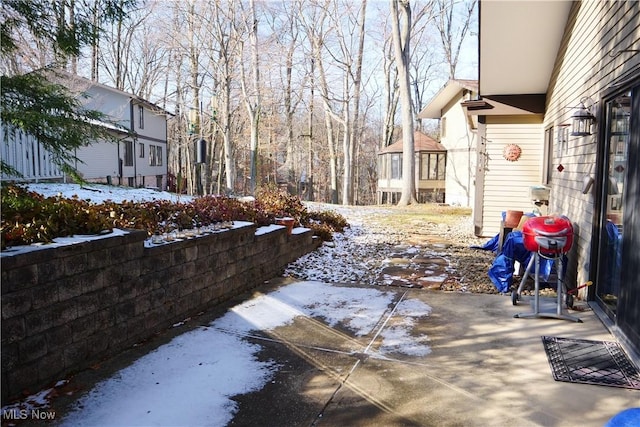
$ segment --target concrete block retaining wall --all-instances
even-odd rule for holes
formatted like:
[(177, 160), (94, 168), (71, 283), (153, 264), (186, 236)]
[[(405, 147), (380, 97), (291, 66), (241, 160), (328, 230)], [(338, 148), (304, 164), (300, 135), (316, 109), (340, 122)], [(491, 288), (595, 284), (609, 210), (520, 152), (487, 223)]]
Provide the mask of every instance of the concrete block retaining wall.
[(232, 229), (188, 240), (155, 246), (145, 245), (146, 232), (133, 230), (122, 235), (1, 257), (1, 307), (2, 404), (28, 390), (34, 392), (68, 375), (86, 368), (164, 330), (176, 322), (210, 308), (219, 302), (237, 295), (281, 273), (286, 264), (318, 247), (319, 242), (308, 229), (295, 229), (293, 234), (287, 234), (285, 227), (269, 227), (266, 232), (250, 223), (241, 223)]

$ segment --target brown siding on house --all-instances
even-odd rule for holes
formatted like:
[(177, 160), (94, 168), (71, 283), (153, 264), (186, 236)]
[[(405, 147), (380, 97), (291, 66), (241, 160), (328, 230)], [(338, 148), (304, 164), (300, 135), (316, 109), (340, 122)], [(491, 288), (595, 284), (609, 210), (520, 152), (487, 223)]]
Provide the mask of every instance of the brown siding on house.
[[(640, 49), (640, 1), (589, 2), (574, 2), (549, 87), (547, 112), (544, 122), (545, 128), (570, 123), (570, 117), (574, 110), (567, 107), (578, 107), (582, 97), (588, 97), (594, 104), (592, 111), (596, 116), (602, 107), (600, 97), (603, 91), (616, 85), (640, 68), (640, 53), (631, 51), (621, 52), (626, 49)], [(570, 264), (567, 273), (568, 284), (582, 283), (588, 280), (594, 206), (594, 197), (593, 193), (581, 194), (583, 176), (595, 174), (595, 166), (598, 147), (596, 123), (591, 136), (581, 137), (569, 136), (567, 150), (560, 155), (554, 150), (554, 168), (561, 164), (565, 169), (561, 172), (554, 170), (550, 210), (566, 213), (576, 226), (575, 244), (569, 257)]]

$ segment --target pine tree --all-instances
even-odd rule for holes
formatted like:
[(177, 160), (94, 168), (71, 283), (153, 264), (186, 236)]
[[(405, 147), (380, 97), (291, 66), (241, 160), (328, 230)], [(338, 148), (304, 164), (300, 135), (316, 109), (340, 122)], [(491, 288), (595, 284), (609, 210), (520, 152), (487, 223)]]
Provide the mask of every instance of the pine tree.
[[(3, 0), (2, 13), (5, 19), (0, 28), (0, 55), (4, 63), (15, 63), (21, 45), (16, 35), (28, 33), (34, 41), (54, 52), (55, 61), (49, 66), (25, 73), (11, 74), (5, 71), (1, 77), (1, 93), (0, 122), (5, 128), (5, 145), (10, 143), (12, 134), (18, 131), (34, 136), (46, 150), (50, 152), (54, 161), (63, 171), (76, 179), (80, 179), (73, 165), (76, 159), (75, 149), (88, 145), (97, 140), (114, 140), (115, 136), (104, 124), (115, 125), (101, 112), (84, 108), (81, 96), (73, 93), (57, 81), (55, 70), (70, 59), (77, 57), (83, 47), (91, 44), (97, 33), (90, 14), (76, 13), (65, 13), (64, 8), (74, 7), (74, 3), (63, 0)], [(136, 4), (128, 0), (104, 0), (105, 17), (113, 20), (122, 14), (122, 7)], [(0, 159), (0, 169), (3, 174), (19, 176), (18, 172)], [(67, 22), (69, 16), (73, 17), (71, 22)]]

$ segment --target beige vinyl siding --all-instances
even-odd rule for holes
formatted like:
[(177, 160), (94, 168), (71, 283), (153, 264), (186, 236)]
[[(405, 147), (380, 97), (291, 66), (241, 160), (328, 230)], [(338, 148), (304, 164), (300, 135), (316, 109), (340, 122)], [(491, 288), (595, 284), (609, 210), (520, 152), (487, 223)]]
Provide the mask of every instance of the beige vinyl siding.
[(473, 206), (475, 189), (474, 189), (476, 149), (476, 136), (469, 128), (466, 115), (461, 105), (462, 99), (462, 91), (442, 110), (445, 111), (442, 121), (447, 123), (447, 133), (442, 135), (440, 141), (447, 150), (447, 160), (445, 186), (445, 202), (452, 205)]
[[(541, 123), (530, 123), (524, 124), (492, 122), (492, 118), (487, 116), (486, 135), (486, 156), (488, 160), (485, 172), (483, 200), (484, 206), (482, 220), (484, 236), (492, 236), (499, 233), (502, 212), (508, 210), (519, 210), (530, 213), (534, 207), (529, 197), (530, 186), (539, 185), (541, 181), (541, 170), (543, 154), (543, 142), (544, 132)], [(504, 159), (503, 154), (504, 147), (508, 144), (517, 144), (522, 150), (522, 154), (519, 160), (512, 162)], [(499, 118), (503, 121), (511, 121), (507, 118)], [(528, 120), (541, 121), (533, 118)]]
[[(601, 93), (631, 75), (640, 72), (640, 55), (636, 52), (619, 52), (625, 49), (640, 49), (640, 1), (614, 1), (610, 2), (594, 1), (574, 3), (571, 11), (550, 84), (547, 99), (547, 113), (545, 117), (545, 128), (570, 123), (570, 116), (575, 111), (570, 108), (579, 105), (580, 98), (588, 97), (595, 102), (593, 112), (597, 117), (599, 110), (603, 107), (600, 99)], [(561, 163), (565, 168), (562, 173), (554, 169), (550, 211), (565, 213), (575, 224), (574, 244), (570, 254), (567, 279), (570, 286), (588, 281), (588, 274), (594, 211), (594, 197), (592, 193), (582, 194), (582, 180), (585, 175), (595, 174), (596, 155), (600, 143), (597, 137), (598, 129), (596, 124), (593, 135), (585, 137), (569, 137), (567, 149), (560, 157), (554, 149), (554, 167)], [(554, 144), (558, 140), (554, 134)]]

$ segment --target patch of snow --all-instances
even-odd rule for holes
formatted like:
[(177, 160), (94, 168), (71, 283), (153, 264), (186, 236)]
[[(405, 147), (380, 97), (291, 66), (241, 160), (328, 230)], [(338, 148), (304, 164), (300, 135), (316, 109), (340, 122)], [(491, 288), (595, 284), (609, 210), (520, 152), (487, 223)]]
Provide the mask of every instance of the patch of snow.
[(104, 185), (106, 184), (91, 184), (84, 185), (65, 183), (33, 183), (26, 186), (30, 191), (39, 193), (46, 197), (53, 197), (58, 196), (66, 198), (72, 198), (76, 196), (81, 200), (86, 200), (96, 204), (102, 203), (109, 200), (118, 203), (122, 202), (126, 200), (136, 202), (159, 200), (166, 200), (174, 202), (188, 202), (193, 200), (193, 196), (178, 194), (146, 188), (136, 188)]
[[(372, 331), (381, 317), (390, 309), (395, 293), (377, 289), (347, 288), (320, 282), (306, 281), (291, 284), (267, 294), (258, 296), (235, 306), (224, 315), (207, 326), (182, 334), (100, 384), (78, 401), (73, 412), (64, 419), (62, 425), (74, 426), (95, 425), (109, 426), (134, 425), (224, 425), (230, 421), (237, 408), (232, 396), (261, 389), (273, 376), (280, 366), (274, 361), (261, 362), (256, 358), (260, 350), (260, 345), (248, 343), (241, 337), (254, 331), (268, 331), (291, 323), (298, 317), (320, 317), (329, 325), (342, 324), (353, 330), (355, 335), (362, 336)], [(372, 356), (403, 353), (412, 356), (421, 356), (430, 353), (426, 336), (412, 336), (410, 332), (414, 319), (431, 314), (431, 308), (419, 300), (405, 299), (396, 307), (395, 314), (404, 317), (399, 324), (382, 332), (382, 347)]]
[(277, 366), (272, 362), (260, 362), (255, 358), (261, 347), (246, 342), (242, 338), (219, 331), (213, 328), (203, 327), (177, 337), (167, 344), (139, 359), (110, 379), (100, 383), (77, 403), (74, 410), (62, 420), (62, 426), (119, 426), (226, 425), (237, 410), (237, 405), (230, 397), (260, 389), (270, 380)]
[(65, 237), (59, 237), (52, 239), (52, 243), (36, 243), (29, 245), (16, 246), (10, 247), (0, 252), (0, 257), (13, 256), (25, 253), (48, 248), (53, 248), (67, 246), (84, 242), (117, 236), (128, 235), (128, 231), (115, 228), (111, 230), (111, 231), (95, 235), (77, 235)]
[(286, 228), (286, 227), (282, 225), (270, 224), (266, 226), (264, 226), (258, 227), (256, 230), (255, 235), (261, 235), (269, 233), (273, 231), (282, 229)]
[(439, 276), (428, 276), (420, 277), (416, 280), (422, 281), (433, 282), (443, 282), (449, 276), (445, 275), (441, 275)]
[(425, 356), (431, 353), (431, 348), (425, 343), (429, 341), (428, 336), (411, 336), (405, 326), (392, 326), (392, 327), (384, 329), (381, 335), (384, 338), (382, 344), (378, 352), (383, 355), (394, 354), (403, 354), (411, 356)]

